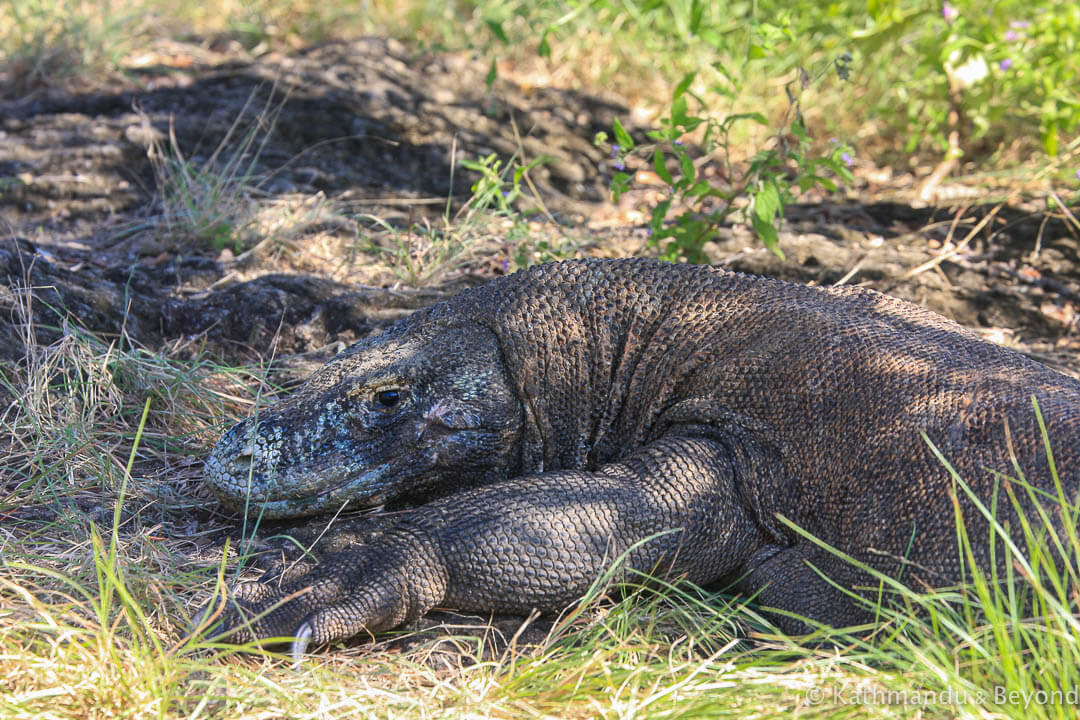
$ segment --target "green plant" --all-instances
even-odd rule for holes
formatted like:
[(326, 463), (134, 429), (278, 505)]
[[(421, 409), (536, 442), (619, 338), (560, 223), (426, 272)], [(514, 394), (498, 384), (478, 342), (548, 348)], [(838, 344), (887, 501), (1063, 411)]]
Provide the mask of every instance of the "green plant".
[(395, 276), (404, 284), (415, 287), (436, 283), (445, 272), (456, 268), (468, 261), (472, 245), (458, 229), (451, 227), (441, 229), (432, 227), (427, 223), (417, 223), (405, 230), (394, 227), (381, 218), (368, 214), (362, 214), (355, 219), (361, 224), (374, 226), (380, 239), (376, 241), (374, 232), (361, 233), (363, 250), (383, 260)]
[[(484, 0), (468, 4), (473, 13), (460, 16), (472, 44), (520, 63), (526, 47), (564, 73), (566, 63), (577, 64), (576, 75), (613, 89), (646, 108), (657, 101), (662, 83), (694, 72), (708, 116), (721, 107), (713, 96), (733, 91), (737, 96), (719, 117), (758, 112), (771, 119), (779, 116), (781, 95), (768, 92), (774, 78), (828, 62), (827, 58), (849, 51), (861, 74), (855, 91), (822, 92), (803, 127), (821, 127), (821, 115), (828, 114), (832, 134), (845, 139), (860, 136), (880, 156), (923, 150), (947, 159), (1002, 163), (998, 151), (1009, 147), (1006, 163), (1027, 159), (1037, 137), (1043, 152), (1059, 154), (1080, 127), (1080, 9), (1071, 0), (1052, 0), (1034, 5), (1018, 0), (989, 4), (968, 0), (841, 0), (829, 3), (790, 3), (766, 0), (719, 5), (693, 0), (591, 0), (574, 4), (556, 1), (496, 3)], [(735, 142), (760, 147), (763, 128), (750, 121), (732, 135)], [(820, 142), (810, 148), (822, 153)]]
[[(443, 277), (446, 273), (489, 253), (502, 255), (502, 269), (509, 272), (512, 260), (517, 268), (573, 254), (569, 241), (533, 239), (527, 217), (541, 212), (554, 222), (528, 175), (532, 169), (550, 160), (547, 156), (540, 156), (525, 164), (518, 163), (515, 155), (504, 161), (493, 153), (473, 160), (462, 159), (460, 166), (475, 174), (469, 198), (453, 211), (453, 191), (447, 198), (442, 222), (436, 226), (425, 220), (402, 230), (373, 215), (365, 214), (355, 219), (376, 229), (378, 234), (365, 234), (364, 250), (386, 260), (390, 269), (403, 283), (414, 286), (429, 284)], [(532, 207), (523, 210), (518, 206), (527, 199)], [(506, 247), (512, 248), (507, 259)]]
[(504, 164), (495, 153), (474, 160), (461, 160), (461, 165), (468, 170), (478, 173), (478, 177), (471, 187), (472, 195), (458, 212), (458, 216), (467, 219), (477, 211), (492, 210), (498, 213), (511, 214), (515, 212), (513, 205), (525, 195), (522, 184), (527, 178), (527, 173), (535, 167), (552, 161), (548, 156), (539, 156), (523, 166), (516, 162), (516, 158), (512, 157)]
[[(534, 265), (566, 259), (573, 256), (577, 249), (575, 244), (564, 238), (552, 239), (532, 239), (526, 234), (514, 246), (511, 256), (514, 269), (522, 269)], [(505, 270), (510, 271), (509, 262)]]
[[(535, 264), (562, 259), (573, 255), (574, 245), (562, 237), (554, 239), (533, 238), (523, 213), (514, 205), (526, 196), (525, 185), (530, 189), (528, 196), (538, 210), (546, 215), (554, 223), (554, 218), (547, 212), (539, 193), (529, 180), (529, 171), (538, 166), (553, 161), (550, 157), (541, 155), (523, 166), (512, 157), (504, 164), (494, 153), (475, 161), (463, 160), (462, 166), (480, 175), (471, 187), (473, 194), (457, 214), (467, 224), (476, 212), (485, 211), (513, 220), (513, 226), (507, 234), (507, 240), (512, 243), (511, 258), (514, 269), (524, 268)], [(510, 260), (504, 263), (504, 271), (510, 271)]]
[[(757, 112), (728, 114), (719, 119), (709, 113), (705, 101), (689, 92), (697, 74), (689, 73), (676, 85), (667, 116), (662, 119), (660, 129), (646, 133), (652, 143), (639, 147), (617, 118), (613, 129), (616, 142), (611, 148), (617, 171), (611, 180), (615, 200), (629, 188), (633, 176), (626, 171), (626, 158), (632, 154), (651, 156), (651, 166), (671, 193), (653, 209), (650, 224), (650, 244), (660, 249), (660, 257), (672, 261), (682, 258), (692, 262), (708, 262), (703, 248), (732, 213), (738, 210), (766, 247), (783, 259), (777, 231), (786, 205), (794, 200), (796, 194), (817, 186), (835, 192), (837, 187), (830, 174), (848, 183), (853, 179), (849, 168), (853, 152), (849, 145), (834, 140), (823, 156), (812, 153), (810, 136), (799, 108), (798, 91), (788, 88), (789, 112), (772, 145), (755, 153), (743, 168), (732, 162), (731, 130), (739, 123), (750, 122), (768, 127), (766, 116)], [(702, 159), (709, 159), (716, 151), (726, 172), (723, 184), (701, 176), (694, 156), (683, 140), (699, 132)], [(833, 62), (838, 75), (846, 80), (851, 56), (843, 55)], [(799, 87), (806, 88), (812, 80), (805, 70), (799, 68)], [(702, 108), (699, 114), (690, 114), (687, 96), (694, 98)], [(674, 206), (683, 208), (671, 224), (666, 221)], [(600, 133), (597, 143), (607, 142), (607, 135)], [(738, 80), (732, 74), (731, 83), (738, 89)]]
[[(1080, 9), (1070, 0), (1050, 0), (1036, 4), (1015, 0), (987, 4), (973, 0), (952, 0), (945, 2), (918, 0), (880, 0), (866, 4), (869, 11), (865, 26), (854, 34), (858, 45), (866, 58), (886, 56), (895, 60), (880, 71), (896, 91), (879, 99), (879, 109), (903, 120), (908, 129), (907, 151), (915, 149), (923, 139), (931, 139), (938, 148), (955, 153), (967, 151), (974, 142), (987, 139), (991, 146), (1036, 132), (1047, 155), (1057, 155), (1063, 134), (1074, 133), (1080, 125)], [(954, 132), (959, 136), (950, 142), (949, 135)]]
[[(675, 89), (660, 128), (647, 134), (652, 143), (640, 148), (616, 119), (611, 149), (616, 171), (611, 182), (615, 200), (629, 187), (633, 176), (626, 170), (629, 156), (651, 155), (653, 169), (671, 193), (654, 208), (650, 225), (650, 244), (661, 249), (661, 258), (705, 262), (704, 246), (730, 214), (738, 209), (767, 247), (782, 257), (777, 230), (785, 204), (813, 186), (837, 189), (829, 174), (850, 182), (851, 147), (837, 143), (822, 154), (814, 154), (808, 128), (799, 108), (799, 95), (815, 78), (795, 62), (791, 45), (797, 32), (813, 28), (818, 35), (836, 34), (814, 26), (814, 20), (797, 20), (804, 14), (821, 19), (811, 8), (801, 15), (770, 3), (729, 6), (721, 10), (698, 0), (668, 0), (614, 3), (604, 0), (565, 6), (560, 3), (541, 3), (529, 9), (517, 7), (483, 15), (493, 38), (506, 46), (511, 43), (507, 27), (524, 24), (540, 37), (536, 54), (551, 57), (552, 41), (583, 20), (586, 26), (605, 18), (623, 33), (639, 37), (647, 47), (667, 46), (658, 57), (671, 58), (682, 55), (698, 59), (672, 65), (690, 65)], [(770, 127), (764, 112), (735, 110), (741, 92), (752, 83), (751, 72), (765, 61), (774, 73), (796, 72), (798, 78), (788, 84), (788, 109), (774, 144), (759, 151), (736, 175), (731, 151), (734, 129), (750, 122)], [(724, 183), (700, 176), (694, 154), (683, 142), (697, 139), (706, 158), (719, 150), (728, 176)], [(825, 66), (847, 80), (852, 57), (845, 52)], [(729, 103), (727, 111), (719, 114), (705, 96)], [(672, 224), (667, 223), (669, 212), (682, 207)], [(693, 98), (700, 107), (691, 114), (687, 98)], [(607, 133), (599, 133), (595, 142), (608, 143)], [(700, 60), (707, 53), (714, 59), (704, 65)]]

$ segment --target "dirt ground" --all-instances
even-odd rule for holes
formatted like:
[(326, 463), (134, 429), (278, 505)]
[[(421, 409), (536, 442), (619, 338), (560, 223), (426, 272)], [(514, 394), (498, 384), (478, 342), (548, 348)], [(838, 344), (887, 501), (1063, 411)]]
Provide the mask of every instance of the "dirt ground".
[[(636, 187), (613, 206), (607, 186), (612, 160), (592, 139), (630, 111), (618, 101), (566, 89), (525, 86), (506, 76), (487, 89), (484, 63), (463, 55), (412, 57), (394, 42), (366, 39), (252, 60), (181, 45), (158, 48), (118, 91), (76, 95), (54, 91), (0, 103), (0, 363), (22, 363), (27, 335), (18, 288), (33, 287), (33, 331), (42, 344), (56, 339), (59, 313), (109, 340), (123, 333), (144, 347), (181, 346), (239, 363), (272, 356), (297, 379), (335, 352), (407, 312), (507, 269), (521, 248), (573, 246), (582, 254), (613, 256), (642, 251), (653, 186)], [(766, 251), (743, 226), (734, 225), (706, 249), (715, 265), (802, 282), (863, 284), (922, 304), (1068, 373), (1080, 376), (1077, 308), (1080, 304), (1080, 237), (1062, 218), (1049, 215), (1039, 194), (1015, 194), (1006, 205), (957, 201), (933, 207), (914, 207), (916, 177), (863, 164), (846, 195), (790, 207), (781, 239), (786, 262)], [(167, 223), (151, 146), (170, 147), (170, 137), (190, 164), (223, 167), (231, 149), (252, 138), (242, 162), (248, 201), (259, 206), (242, 246), (217, 248), (184, 235)], [(441, 228), (448, 203), (455, 214), (470, 196), (472, 179), (457, 163), (491, 154), (528, 160), (542, 154), (555, 159), (529, 173), (544, 207), (523, 224), (508, 218), (476, 220), (475, 246), (445, 262), (401, 242), (436, 242), (411, 227)], [(426, 265), (422, 288), (411, 288), (389, 260), (403, 253)]]
[[(462, 55), (411, 57), (394, 42), (366, 39), (250, 61), (185, 46), (160, 48), (119, 92), (72, 95), (54, 92), (0, 104), (0, 202), (6, 238), (0, 245), (0, 278), (7, 286), (32, 282), (42, 300), (67, 309), (82, 325), (107, 335), (124, 330), (149, 347), (181, 337), (232, 353), (266, 351), (277, 334), (277, 354), (305, 353), (361, 338), (401, 313), (505, 269), (522, 236), (488, 227), (484, 248), (435, 276), (421, 292), (405, 288), (378, 253), (356, 252), (363, 242), (378, 244), (379, 228), (439, 224), (448, 201), (457, 208), (469, 197), (473, 176), (451, 164), (491, 153), (528, 160), (542, 153), (555, 159), (529, 173), (549, 213), (527, 227), (534, 235), (571, 237), (585, 254), (618, 256), (644, 247), (643, 221), (658, 190), (642, 186), (613, 207), (607, 187), (612, 161), (591, 139), (629, 111), (617, 101), (565, 89), (527, 87), (502, 78), (488, 91), (483, 63)], [(1069, 372), (1079, 372), (1074, 334), (1080, 282), (1077, 233), (1059, 219), (1045, 215), (1040, 197), (1016, 197), (980, 226), (995, 205), (912, 208), (914, 178), (864, 166), (846, 197), (791, 207), (781, 242), (788, 259), (779, 262), (737, 224), (706, 248), (714, 264), (803, 282), (864, 284), (915, 301)], [(261, 206), (279, 210), (248, 231), (265, 241), (283, 219), (302, 215), (306, 224), (280, 243), (266, 242), (241, 255), (173, 234), (162, 220), (159, 180), (147, 151), (154, 140), (168, 147), (170, 134), (185, 159), (196, 165), (226, 154), (250, 132), (255, 146), (242, 165)], [(3, 313), (2, 355), (12, 361), (20, 357), (19, 334)]]

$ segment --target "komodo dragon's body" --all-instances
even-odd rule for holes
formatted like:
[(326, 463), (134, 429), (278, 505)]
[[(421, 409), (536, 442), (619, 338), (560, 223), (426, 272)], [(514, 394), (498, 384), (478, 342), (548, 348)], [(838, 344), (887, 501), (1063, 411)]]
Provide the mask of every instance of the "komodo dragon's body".
[[(767, 606), (836, 626), (865, 620), (867, 612), (821, 577), (819, 571), (846, 588), (869, 584), (862, 572), (794, 532), (782, 517), (858, 560), (916, 587), (954, 584), (962, 578), (952, 497), (957, 498), (979, 565), (992, 563), (989, 525), (931, 452), (925, 433), (989, 507), (1002, 478), (988, 468), (1016, 476), (1008, 445), (1028, 481), (1038, 488), (1055, 488), (1031, 400), (1037, 397), (1067, 496), (1075, 499), (1080, 465), (1080, 383), (1009, 350), (990, 344), (930, 311), (865, 289), (813, 288), (693, 266), (639, 260), (575, 261), (536, 267), (461, 293), (349, 348), (320, 369), (296, 393), (227, 432), (206, 462), (206, 479), (225, 503), (265, 517), (290, 517), (386, 503), (416, 506), (374, 543), (353, 547), (282, 583), (242, 583), (230, 594), (240, 608), (253, 614), (306, 587), (311, 588), (253, 623), (255, 636), (296, 636), (299, 647), (392, 627), (438, 606), (505, 612), (560, 609), (579, 598), (612, 560), (631, 547), (625, 565), (635, 570), (682, 575), (699, 585), (726, 579)], [(996, 503), (1001, 521), (1017, 527), (1013, 507), (1003, 492)], [(780, 613), (780, 626), (796, 633), (807, 626)], [(1030, 511), (1028, 492), (1019, 491), (1020, 504)]]

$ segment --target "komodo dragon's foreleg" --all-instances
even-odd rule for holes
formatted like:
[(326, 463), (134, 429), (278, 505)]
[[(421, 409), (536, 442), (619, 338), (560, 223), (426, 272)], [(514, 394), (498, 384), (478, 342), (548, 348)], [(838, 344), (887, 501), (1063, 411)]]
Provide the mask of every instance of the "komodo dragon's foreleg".
[[(767, 547), (768, 538), (736, 493), (731, 455), (723, 445), (703, 438), (667, 437), (641, 449), (624, 461), (605, 465), (596, 472), (560, 471), (512, 479), (458, 493), (418, 508), (392, 527), (378, 542), (336, 553), (305, 574), (278, 582), (276, 577), (238, 585), (231, 594), (235, 604), (223, 624), (241, 636), (298, 638), (293, 650), (302, 651), (308, 642), (323, 643), (345, 638), (363, 631), (377, 632), (418, 617), (436, 605), (507, 612), (562, 609), (585, 594), (591, 584), (615, 559), (628, 550), (624, 567), (643, 572), (678, 574), (700, 584), (753, 569), (747, 565)], [(273, 608), (245, 630), (239, 616), (252, 617)]]

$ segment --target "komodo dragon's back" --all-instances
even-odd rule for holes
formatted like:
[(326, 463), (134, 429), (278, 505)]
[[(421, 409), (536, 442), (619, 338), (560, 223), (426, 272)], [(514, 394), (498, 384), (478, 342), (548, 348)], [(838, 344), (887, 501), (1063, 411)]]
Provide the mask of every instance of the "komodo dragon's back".
[[(819, 571), (849, 589), (866, 583), (867, 576), (792, 530), (791, 522), (862, 562), (914, 585), (942, 586), (962, 579), (952, 498), (957, 497), (978, 563), (988, 568), (992, 558), (989, 524), (934, 455), (927, 439), (947, 458), (981, 503), (999, 508), (998, 520), (1016, 527), (1014, 505), (1000, 493), (1003, 473), (1053, 492), (1054, 483), (1032, 399), (1037, 401), (1067, 496), (1075, 499), (1080, 448), (1080, 383), (1012, 351), (981, 340), (940, 315), (866, 289), (812, 288), (707, 268), (637, 259), (572, 261), (541, 266), (490, 282), (408, 318), (378, 337), (363, 341), (332, 360), (291, 397), (226, 433), (207, 463), (207, 479), (226, 503), (281, 517), (331, 511), (347, 500), (359, 506), (390, 502), (414, 506), (380, 544), (349, 550), (281, 588), (252, 582), (235, 589), (238, 611), (264, 609), (305, 583), (317, 590), (269, 614), (255, 632), (327, 640), (395, 625), (438, 604), (480, 610), (556, 610), (580, 596), (609, 561), (630, 547), (628, 566), (656, 573), (676, 573), (702, 584), (729, 578), (764, 605), (835, 625), (862, 621), (867, 613), (820, 577)], [(795, 632), (806, 625), (780, 615), (780, 625)], [(1017, 492), (1021, 509), (1033, 512), (1030, 493)]]

